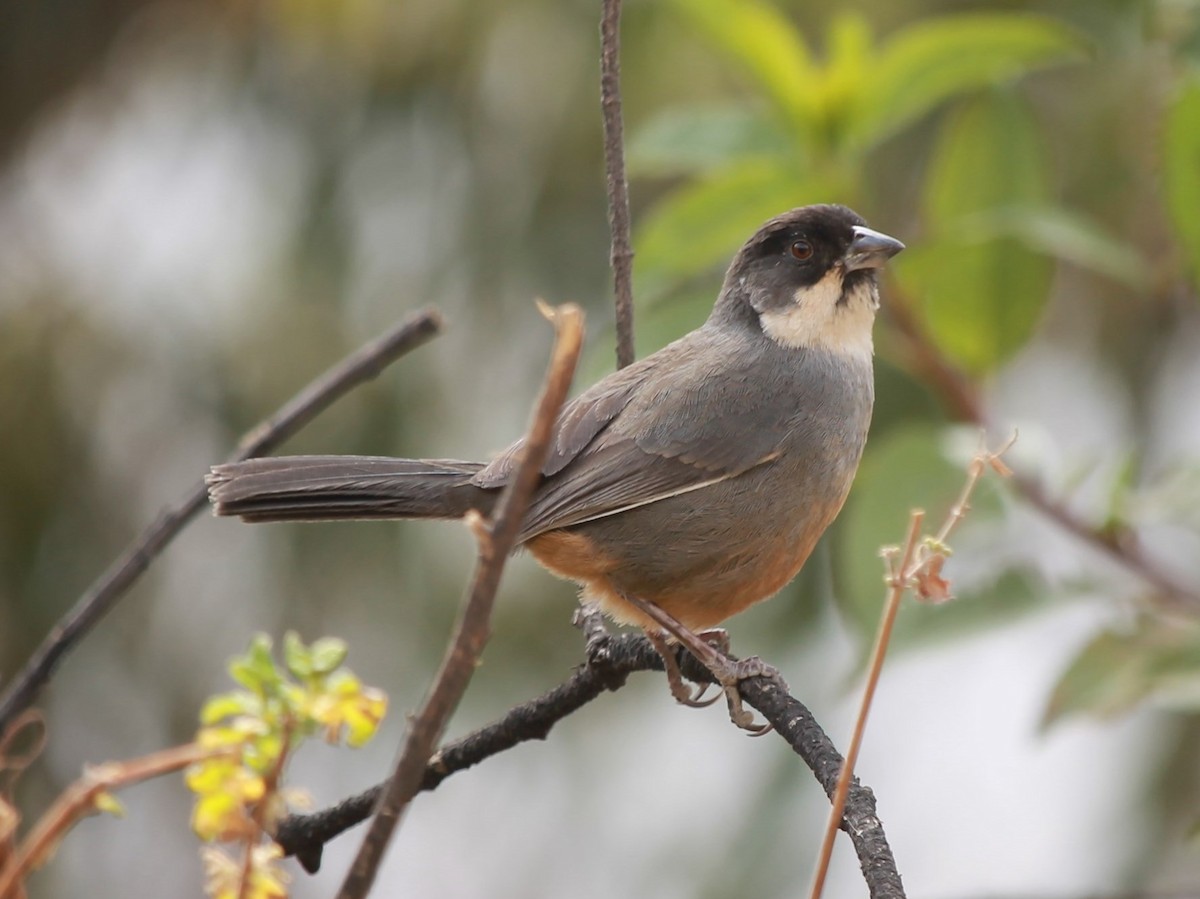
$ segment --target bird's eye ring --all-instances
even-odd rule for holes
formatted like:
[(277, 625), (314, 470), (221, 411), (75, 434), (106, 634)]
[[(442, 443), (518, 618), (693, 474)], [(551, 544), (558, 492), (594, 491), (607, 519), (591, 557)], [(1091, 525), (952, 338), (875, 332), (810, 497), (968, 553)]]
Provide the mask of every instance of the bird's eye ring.
[(814, 251), (812, 246), (807, 240), (797, 240), (791, 244), (789, 249), (792, 256), (799, 261), (806, 261), (812, 257)]

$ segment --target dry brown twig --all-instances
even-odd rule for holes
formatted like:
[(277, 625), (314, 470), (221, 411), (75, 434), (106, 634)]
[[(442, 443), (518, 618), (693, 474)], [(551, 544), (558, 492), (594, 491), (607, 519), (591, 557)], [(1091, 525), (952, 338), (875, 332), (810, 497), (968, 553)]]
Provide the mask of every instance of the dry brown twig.
[(231, 750), (202, 747), (196, 744), (187, 744), (153, 753), (137, 759), (85, 767), (83, 776), (61, 793), (21, 842), (13, 856), (0, 872), (0, 899), (9, 899), (17, 895), (27, 874), (47, 861), (70, 828), (83, 817), (97, 811), (120, 811), (110, 794), (114, 790), (182, 769), (194, 763)]
[[(38, 759), (46, 744), (46, 727), (44, 718), (39, 710), (29, 709), (18, 715), (9, 729), (0, 735), (0, 872), (4, 872), (17, 855), (17, 831), (21, 818), (12, 798), (16, 783), (24, 772)], [(9, 892), (10, 899), (25, 899), (26, 894), (19, 880)], [(15, 747), (22, 743), (27, 745), (20, 749)]]
[(524, 443), (521, 461), (500, 498), (493, 521), (485, 522), (477, 512), (467, 516), (467, 522), (479, 544), (478, 563), (451, 641), (424, 704), (411, 720), (401, 752), (358, 853), (340, 889), (337, 899), (361, 899), (369, 893), (384, 852), (408, 804), (419, 790), (428, 763), (445, 729), (446, 723), (465, 692), (490, 633), (490, 616), (500, 579), (509, 554), (513, 550), (528, 503), (541, 476), (541, 468), (553, 437), (553, 428), (572, 381), (582, 345), (583, 316), (578, 307), (569, 304), (553, 309), (542, 305), (542, 311), (555, 324), (556, 338), (546, 379)]
[(982, 438), (980, 449), (968, 464), (966, 482), (938, 532), (934, 536), (922, 538), (921, 533), (925, 512), (917, 508), (911, 513), (907, 536), (902, 546), (883, 547), (880, 551), (885, 563), (887, 591), (879, 625), (869, 662), (866, 681), (851, 738), (831, 802), (831, 809), (814, 874), (810, 899), (819, 899), (823, 891), (837, 831), (841, 822), (872, 703), (902, 597), (911, 589), (922, 602), (941, 603), (951, 599), (949, 584), (942, 575), (942, 568), (950, 550), (947, 542), (951, 533), (968, 512), (970, 499), (980, 479), (990, 469), (1002, 477), (1011, 477), (1012, 472), (1001, 458), (1016, 441), (1016, 433), (998, 449), (990, 452)]

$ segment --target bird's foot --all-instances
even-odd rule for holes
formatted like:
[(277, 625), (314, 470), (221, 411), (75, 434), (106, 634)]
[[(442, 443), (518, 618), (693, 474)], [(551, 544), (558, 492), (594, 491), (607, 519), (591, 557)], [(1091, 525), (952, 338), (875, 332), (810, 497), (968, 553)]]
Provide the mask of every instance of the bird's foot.
[(720, 629), (706, 631), (700, 634), (694, 633), (660, 608), (643, 600), (628, 595), (623, 597), (658, 625), (662, 630), (647, 628), (645, 633), (663, 659), (671, 692), (678, 702), (692, 707), (707, 706), (716, 699), (701, 700), (707, 686), (693, 693), (685, 684), (674, 652), (661, 632), (666, 632), (688, 650), (706, 668), (712, 673), (726, 700), (732, 723), (754, 736), (764, 735), (772, 729), (771, 724), (756, 724), (752, 713), (744, 707), (738, 687), (742, 680), (760, 676), (774, 676), (779, 673), (756, 656), (737, 661), (728, 656), (729, 634)]
[(756, 677), (776, 677), (779, 671), (756, 656), (737, 660), (731, 659), (726, 656), (724, 660), (728, 666), (723, 672), (714, 672), (722, 686), (731, 720), (735, 725), (756, 737), (766, 735), (772, 731), (773, 727), (770, 723), (756, 724), (752, 713), (745, 708), (738, 687), (741, 681)]
[(604, 665), (609, 662), (609, 655), (611, 636), (605, 624), (603, 613), (597, 603), (582, 603), (576, 610), (572, 619), (572, 624), (583, 632), (585, 639), (585, 652), (590, 665)]
[(709, 684), (698, 684), (694, 689), (687, 684), (679, 666), (674, 648), (668, 643), (666, 631), (646, 629), (645, 633), (648, 639), (663, 661), (670, 691), (677, 702), (686, 706), (696, 708), (706, 707), (712, 704), (719, 698), (719, 694), (707, 699), (703, 698), (709, 688)]

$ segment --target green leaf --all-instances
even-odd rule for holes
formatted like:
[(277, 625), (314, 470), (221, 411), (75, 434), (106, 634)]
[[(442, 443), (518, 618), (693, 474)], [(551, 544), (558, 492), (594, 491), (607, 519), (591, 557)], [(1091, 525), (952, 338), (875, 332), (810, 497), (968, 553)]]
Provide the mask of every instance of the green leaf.
[(912, 509), (924, 508), (932, 518), (952, 502), (966, 474), (944, 459), (939, 434), (932, 424), (922, 424), (894, 429), (883, 441), (868, 441), (868, 451), (860, 466), (853, 489), (839, 521), (839, 539), (836, 552), (838, 598), (843, 611), (854, 628), (865, 637), (873, 634), (877, 625), (885, 591), (884, 566), (879, 554), (880, 548), (903, 541)]
[(1043, 725), (1048, 726), (1071, 714), (1084, 713), (1100, 717), (1113, 717), (1126, 712), (1150, 698), (1169, 706), (1194, 711), (1200, 707), (1200, 630), (1193, 624), (1180, 624), (1146, 616), (1139, 620), (1132, 630), (1122, 632), (1106, 631), (1099, 634), (1076, 656), (1054, 689), (1043, 718)]
[(317, 675), (328, 675), (340, 666), (344, 661), (348, 653), (348, 647), (344, 640), (331, 637), (325, 637), (319, 639), (312, 644), (311, 651), (311, 663), (313, 673)]
[(796, 27), (773, 5), (755, 0), (673, 0), (674, 6), (686, 15), (717, 48), (748, 71), (760, 87), (790, 122), (800, 124), (812, 121), (817, 110), (816, 95), (812, 88), (818, 81), (818, 73), (811, 61), (809, 51)]
[(873, 38), (868, 22), (861, 14), (845, 13), (837, 15), (831, 22), (828, 40), (828, 65), (822, 72), (821, 80), (809, 88), (818, 98), (820, 111), (816, 125), (821, 147), (828, 156), (845, 152), (846, 136), (851, 133), (860, 115), (860, 105), (872, 89), (868, 81), (874, 53)]
[(868, 21), (860, 12), (839, 13), (831, 22), (828, 40), (828, 63), (825, 73), (825, 93), (837, 102), (843, 102), (858, 95), (864, 88), (868, 79), (874, 50), (872, 33)]
[(290, 673), (297, 678), (303, 680), (313, 675), (313, 667), (312, 654), (295, 631), (287, 631), (284, 638), (284, 658), (285, 664)]
[(1164, 188), (1168, 208), (1195, 279), (1200, 283), (1200, 75), (1195, 75), (1184, 82), (1167, 113), (1164, 142)]
[(1013, 96), (995, 95), (967, 105), (947, 123), (932, 162), (924, 200), (925, 215), (934, 239), (901, 255), (894, 270), (918, 303), (926, 325), (942, 349), (975, 373), (988, 372), (1026, 342), (1036, 326), (1049, 291), (1053, 268), (1050, 259), (1029, 249), (1023, 237), (989, 237), (968, 227), (983, 213), (988, 214), (1017, 205), (1044, 205), (1045, 185), (1044, 163), (1036, 127), (1026, 107)]
[(959, 239), (968, 242), (981, 242), (1001, 238), (1014, 238), (1032, 250), (1073, 264), (1134, 288), (1144, 287), (1149, 277), (1149, 267), (1135, 248), (1108, 235), (1083, 217), (1064, 209), (1042, 205), (1023, 205), (997, 208), (960, 218), (956, 229)]
[(687, 174), (698, 174), (737, 162), (741, 163), (758, 158), (778, 158), (784, 156), (796, 157), (800, 150), (773, 118), (743, 104), (738, 106), (709, 106), (667, 110), (642, 127), (630, 142), (627, 153), (630, 174), (660, 177)]
[(260, 695), (266, 695), (273, 692), (281, 678), (271, 654), (272, 640), (264, 634), (258, 634), (252, 641), (246, 654), (231, 661), (229, 667), (230, 674), (239, 683)]
[(232, 691), (210, 697), (205, 703), (200, 712), (200, 720), (203, 725), (210, 725), (231, 717), (242, 715), (257, 716), (261, 711), (261, 702), (257, 696), (241, 691)]
[(1027, 342), (1036, 326), (1049, 289), (1053, 268), (1050, 260), (1028, 250), (1021, 242), (1011, 238), (970, 245), (953, 237), (911, 248), (895, 267), (897, 275), (910, 294), (918, 298), (919, 307), (930, 333), (940, 348), (970, 372), (980, 375), (991, 371)]
[(921, 21), (900, 31), (878, 51), (880, 56), (870, 75), (871, 90), (865, 93), (855, 134), (863, 144), (872, 144), (906, 126), (950, 98), (1016, 78), (1035, 69), (1082, 59), (1083, 44), (1080, 38), (1057, 21), (1024, 13), (1002, 14), (969, 14)]
[(1027, 106), (1016, 95), (1006, 92), (994, 92), (962, 107), (945, 126), (933, 155), (923, 203), (924, 211), (929, 221), (939, 229), (950, 230), (957, 227), (959, 216), (1045, 200), (1046, 176), (1040, 134)]
[(836, 193), (836, 186), (831, 184), (820, 190), (805, 180), (802, 171), (779, 164), (754, 163), (727, 170), (681, 188), (659, 203), (644, 220), (635, 241), (638, 251), (634, 261), (639, 297), (653, 296), (678, 280), (728, 263), (735, 251), (767, 219), (793, 206), (830, 200)]

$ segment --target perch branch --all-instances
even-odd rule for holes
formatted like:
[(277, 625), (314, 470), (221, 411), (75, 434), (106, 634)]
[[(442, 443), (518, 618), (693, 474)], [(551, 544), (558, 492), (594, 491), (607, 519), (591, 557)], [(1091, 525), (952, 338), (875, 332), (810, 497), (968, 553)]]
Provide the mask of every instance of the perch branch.
[[(618, 690), (632, 672), (664, 670), (662, 659), (643, 635), (626, 633), (589, 641), (588, 661), (561, 685), (538, 698), (511, 709), (502, 719), (440, 749), (425, 767), (418, 791), (433, 790), (450, 776), (527, 741), (545, 739), (555, 724), (606, 692)], [(739, 687), (746, 702), (758, 710), (812, 771), (825, 793), (833, 796), (843, 759), (805, 706), (789, 695), (778, 678), (759, 677), (743, 681)], [(876, 809), (873, 793), (855, 779), (851, 782), (841, 823), (854, 845), (872, 899), (903, 899), (903, 888)], [(385, 785), (380, 785), (316, 813), (290, 816), (281, 823), (275, 837), (288, 855), (295, 855), (310, 873), (318, 869), (324, 844), (369, 817)], [(690, 655), (683, 652), (680, 661), (685, 676), (697, 682), (713, 683), (713, 675)]]
[(405, 809), (420, 787), (432, 754), (450, 716), (462, 698), (490, 633), (490, 618), (499, 581), (509, 554), (515, 545), (528, 503), (541, 477), (541, 469), (552, 439), (554, 424), (567, 395), (580, 352), (582, 337), (582, 314), (577, 306), (567, 305), (548, 313), (555, 325), (556, 339), (546, 380), (524, 443), (521, 460), (500, 498), (493, 522), (486, 522), (477, 513), (467, 519), (479, 542), (479, 559), (455, 632), (425, 702), (412, 720), (392, 776), (384, 788), (367, 834), (339, 892), (338, 899), (360, 899), (369, 893), (382, 857)]
[[(137, 581), (157, 556), (207, 504), (207, 488), (199, 479), (179, 501), (163, 510), (98, 579), (93, 582), (68, 613), (59, 620), (0, 699), (0, 735), (5, 732), (16, 716), (31, 705), (61, 659)], [(271, 451), (353, 388), (373, 378), (400, 357), (428, 340), (442, 328), (442, 318), (436, 310), (428, 309), (411, 316), (380, 337), (361, 347), (304, 388), (277, 412), (247, 433), (227, 462), (242, 461)]]

